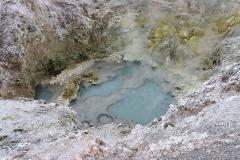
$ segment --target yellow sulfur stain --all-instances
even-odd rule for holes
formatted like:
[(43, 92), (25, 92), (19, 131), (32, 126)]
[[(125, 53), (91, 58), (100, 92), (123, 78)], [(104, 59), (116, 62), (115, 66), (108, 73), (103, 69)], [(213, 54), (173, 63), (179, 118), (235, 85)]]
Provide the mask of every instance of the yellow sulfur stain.
[(222, 34), (223, 33), (228, 29), (232, 27), (236, 26), (240, 24), (240, 18), (239, 14), (235, 13), (233, 14), (228, 15), (224, 16), (218, 16), (220, 17), (215, 16), (212, 16), (211, 21), (212, 29), (219, 34)]
[(2, 118), (2, 120), (14, 120), (16, 116), (17, 115), (11, 114), (13, 115), (9, 115), (7, 116)]
[(191, 20), (190, 18), (186, 17), (178, 17), (173, 14), (171, 14), (163, 18), (160, 18), (155, 21), (156, 27), (151, 33), (150, 33), (148, 38), (150, 43), (148, 45), (150, 50), (155, 50), (158, 46), (166, 41), (171, 38), (178, 40), (182, 43), (189, 46), (196, 53), (198, 49), (200, 39), (204, 36), (204, 29), (205, 25), (204, 25), (200, 22), (196, 20)]

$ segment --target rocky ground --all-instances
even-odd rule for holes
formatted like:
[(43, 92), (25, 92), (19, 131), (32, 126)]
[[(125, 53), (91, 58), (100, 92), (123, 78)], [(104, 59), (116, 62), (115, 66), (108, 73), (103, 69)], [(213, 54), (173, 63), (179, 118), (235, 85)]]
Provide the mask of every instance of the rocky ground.
[(161, 121), (155, 120), (147, 126), (136, 125), (133, 129), (126, 128), (120, 124), (115, 123), (106, 125), (102, 127), (95, 127), (85, 128), (77, 122), (74, 111), (67, 106), (53, 103), (47, 104), (43, 101), (37, 101), (23, 98), (18, 101), (6, 100), (0, 100), (1, 111), (0, 116), (1, 120), (0, 127), (0, 154), (2, 159), (239, 159), (240, 145), (240, 94), (239, 90), (240, 74), (240, 63), (235, 63), (230, 66), (223, 69), (221, 74), (212, 78), (208, 81), (198, 90), (182, 98), (176, 105), (172, 105), (166, 115), (162, 117)]
[[(228, 1), (188, 0), (179, 0), (175, 1), (163, 0), (152, 0), (148, 1), (130, 0), (117, 1), (111, 0), (93, 0), (89, 1), (83, 0), (72, 0), (68, 1), (62, 0), (51, 0), (53, 1), (40, 0), (32, 1), (4, 0), (0, 2), (0, 13), (1, 17), (0, 26), (0, 52), (1, 56), (0, 63), (0, 97), (11, 99), (22, 97), (34, 98), (34, 87), (37, 85), (47, 76), (55, 75), (77, 63), (92, 59), (118, 60), (122, 59), (132, 61), (137, 60), (147, 62), (155, 68), (166, 71), (169, 75), (169, 81), (176, 87), (175, 96), (179, 98), (190, 91), (194, 91), (198, 88), (216, 72), (211, 70), (222, 63), (219, 60), (221, 56), (217, 44), (214, 44), (220, 34), (224, 38), (228, 36), (226, 33), (230, 28), (240, 25), (239, 6), (238, 1), (234, 0)], [(61, 83), (67, 79), (59, 80), (60, 77), (55, 80)], [(212, 49), (216, 46), (216, 50)]]
[[(43, 101), (39, 101), (23, 98), (16, 100), (1, 99), (0, 126), (0, 159), (75, 159), (160, 159), (239, 159), (240, 145), (240, 65), (239, 61), (240, 51), (239, 4), (238, 0), (224, 1), (210, 1), (180, 0), (174, 1), (164, 0), (136, 3), (132, 1), (82, 1), (72, 0), (67, 2), (63, 0), (49, 1), (42, 0), (32, 1), (2, 0), (0, 4), (1, 21), (0, 26), (0, 95), (5, 98), (29, 97), (29, 92), (40, 81), (43, 76), (60, 71), (67, 67), (60, 75), (52, 79), (52, 83), (62, 83), (67, 79), (66, 74), (78, 74), (79, 69), (69, 69), (73, 63), (88, 59), (101, 58), (113, 52), (106, 60), (138, 60), (147, 61), (160, 70), (169, 67), (170, 78), (178, 91), (178, 101), (175, 105), (171, 105), (166, 115), (146, 126), (137, 125), (133, 128), (127, 128), (117, 123), (109, 124), (102, 127), (93, 126), (86, 128), (77, 121), (74, 110), (65, 105), (52, 103), (47, 104)], [(174, 10), (174, 16), (158, 17), (159, 13), (169, 13)], [(130, 9), (137, 9), (138, 18), (134, 17)], [(86, 62), (79, 66), (81, 70), (92, 62)], [(101, 46), (106, 47), (108, 51), (103, 53)], [(110, 16), (112, 20), (102, 21)], [(103, 26), (109, 21), (108, 28)], [(148, 15), (149, 8), (153, 11)], [(75, 28), (76, 23), (81, 28)], [(117, 13), (114, 20), (113, 13)], [(105, 35), (112, 35), (107, 39)], [(149, 47), (140, 48), (144, 45)], [(91, 33), (86, 35), (82, 33)], [(91, 47), (87, 46), (88, 42)], [(68, 60), (66, 64), (64, 60)]]

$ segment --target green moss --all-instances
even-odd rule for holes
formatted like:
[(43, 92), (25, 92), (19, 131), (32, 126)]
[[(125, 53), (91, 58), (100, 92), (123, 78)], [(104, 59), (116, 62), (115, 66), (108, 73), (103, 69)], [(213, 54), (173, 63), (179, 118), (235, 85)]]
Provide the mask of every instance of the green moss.
[(75, 95), (78, 90), (79, 87), (78, 86), (81, 80), (79, 79), (81, 78), (75, 77), (71, 78), (69, 80), (65, 85), (63, 89), (63, 93), (62, 96), (64, 99), (68, 99)]
[(179, 87), (175, 87), (176, 90), (181, 90), (181, 88)]
[(78, 58), (82, 60), (85, 60), (89, 58), (89, 54), (88, 56), (87, 52), (80, 52), (82, 53), (78, 53)]
[(89, 72), (85, 72), (81, 75), (83, 80), (87, 81), (94, 80), (95, 81), (100, 80), (100, 79), (96, 73), (92, 71), (87, 71)]
[(97, 81), (101, 79), (96, 75), (95, 75), (92, 77), (93, 81)]

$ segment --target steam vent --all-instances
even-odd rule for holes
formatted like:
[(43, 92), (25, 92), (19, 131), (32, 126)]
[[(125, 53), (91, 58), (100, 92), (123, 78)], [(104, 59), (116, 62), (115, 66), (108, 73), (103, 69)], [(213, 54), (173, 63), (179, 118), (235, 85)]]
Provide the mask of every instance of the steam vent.
[(88, 0), (0, 0), (0, 159), (7, 160), (110, 160), (155, 160), (162, 159), (166, 160), (183, 159), (191, 160), (196, 159), (240, 159), (240, 2), (235, 0)]

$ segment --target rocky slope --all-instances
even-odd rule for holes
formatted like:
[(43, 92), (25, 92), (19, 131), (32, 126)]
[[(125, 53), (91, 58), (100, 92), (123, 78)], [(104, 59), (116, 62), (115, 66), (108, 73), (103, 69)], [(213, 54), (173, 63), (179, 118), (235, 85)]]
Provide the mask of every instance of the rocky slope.
[(94, 126), (90, 128), (85, 129), (77, 121), (74, 112), (67, 106), (52, 103), (48, 105), (42, 101), (36, 101), (28, 99), (20, 99), (20, 101), (4, 100), (0, 100), (1, 110), (0, 116), (1, 120), (0, 127), (0, 154), (2, 159), (105, 159), (239, 159), (240, 143), (240, 120), (239, 116), (240, 110), (240, 94), (239, 90), (240, 74), (240, 63), (235, 63), (230, 66), (223, 69), (221, 74), (212, 78), (208, 81), (198, 90), (182, 98), (176, 105), (172, 105), (166, 115), (162, 117), (161, 121), (155, 120), (147, 126), (136, 125), (133, 129), (122, 127), (121, 124), (110, 124), (99, 128)]
[(140, 1), (132, 0), (115, 1), (113, 0), (94, 0), (90, 1), (80, 0), (72, 0), (68, 1), (62, 0), (42, 0), (32, 1), (4, 0), (0, 2), (0, 13), (1, 17), (0, 26), (1, 40), (0, 46), (1, 52), (0, 67), (0, 96), (5, 98), (34, 97), (34, 87), (46, 76), (57, 74), (72, 64), (84, 61), (84, 60), (101, 58), (111, 55), (107, 60), (123, 58), (131, 61), (135, 60), (146, 61), (156, 68), (164, 70), (169, 74), (169, 80), (177, 89), (175, 95), (179, 98), (188, 92), (197, 88), (215, 72), (211, 71), (213, 67), (220, 64), (218, 51), (212, 53), (211, 51), (217, 36), (222, 34), (230, 28), (240, 24), (240, 20), (238, 12), (239, 8), (238, 1), (234, 0), (228, 1), (211, 1), (203, 0), (199, 1), (191, 0), (179, 0), (175, 1), (163, 0)]
[(105, 56), (107, 54), (105, 50), (108, 46), (109, 40), (102, 35), (104, 30), (108, 24), (108, 20), (112, 13), (108, 11), (105, 7), (106, 4), (102, 2), (89, 4), (88, 2), (74, 0), (68, 1), (55, 0), (49, 1), (40, 0), (36, 1), (20, 1), (16, 0), (12, 1), (4, 0), (1, 2), (1, 44), (1, 80), (0, 78), (1, 86), (0, 93), (2, 97), (9, 98), (15, 98), (20, 96), (31, 97), (34, 95), (32, 87), (37, 85), (42, 77), (49, 74), (54, 74), (64, 69), (70, 64), (82, 61), (91, 58), (97, 58)]
[[(0, 4), (1, 21), (0, 26), (0, 55), (0, 95), (5, 98), (28, 97), (32, 95), (33, 88), (43, 76), (60, 71), (73, 63), (88, 59), (100, 58), (114, 51), (106, 60), (115, 60), (123, 57), (127, 60), (138, 60), (147, 61), (157, 68), (168, 69), (170, 78), (176, 87), (180, 88), (179, 100), (175, 105), (171, 105), (166, 115), (159, 120), (155, 120), (147, 126), (136, 125), (133, 129), (124, 127), (120, 124), (111, 124), (100, 127), (85, 128), (76, 119), (74, 111), (65, 105), (51, 103), (47, 104), (43, 101), (38, 101), (22, 98), (18, 101), (1, 99), (0, 126), (0, 159), (7, 159), (239, 159), (240, 145), (240, 122), (239, 118), (240, 108), (240, 70), (239, 55), (240, 33), (238, 9), (240, 4), (237, 0), (225, 1), (221, 0), (211, 1), (178, 0), (174, 1), (167, 0), (137, 1), (119, 1), (72, 1), (56, 0), (48, 1), (42, 0), (32, 1), (2, 0)], [(62, 80), (60, 76), (55, 78), (56, 83)], [(137, 9), (136, 15), (132, 13), (131, 9)], [(198, 85), (209, 79), (197, 90)], [(168, 14), (174, 10), (173, 16)], [(180, 96), (188, 92), (185, 96)]]

